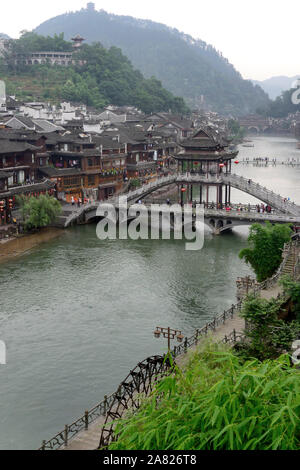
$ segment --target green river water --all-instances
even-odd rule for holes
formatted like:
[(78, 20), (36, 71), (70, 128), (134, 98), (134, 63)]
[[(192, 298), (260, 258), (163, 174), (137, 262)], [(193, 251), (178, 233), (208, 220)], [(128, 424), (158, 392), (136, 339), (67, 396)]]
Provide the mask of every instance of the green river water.
[[(137, 363), (150, 355), (165, 352), (165, 340), (155, 340), (152, 333), (157, 325), (181, 329), (185, 335), (191, 334), (211, 318), (235, 302), (235, 281), (238, 276), (250, 273), (250, 269), (238, 257), (239, 250), (246, 245), (248, 230), (245, 226), (218, 237), (207, 233), (203, 250), (196, 252), (184, 251), (184, 241), (101, 241), (96, 238), (96, 225), (72, 228), (58, 238), (43, 244), (23, 255), (0, 265), (0, 338), (7, 344), (7, 365), (0, 368), (0, 449), (33, 449), (39, 447), (43, 439), (47, 439), (102, 400), (105, 394), (110, 394)], [(241, 164), (235, 170), (300, 203), (300, 169), (279, 165), (269, 168), (247, 167)], [(300, 151), (296, 150), (295, 140), (281, 137), (255, 138), (255, 148), (241, 148), (240, 160), (245, 156), (266, 156), (283, 160), (300, 157)], [(255, 202), (245, 194), (233, 192), (234, 202)]]

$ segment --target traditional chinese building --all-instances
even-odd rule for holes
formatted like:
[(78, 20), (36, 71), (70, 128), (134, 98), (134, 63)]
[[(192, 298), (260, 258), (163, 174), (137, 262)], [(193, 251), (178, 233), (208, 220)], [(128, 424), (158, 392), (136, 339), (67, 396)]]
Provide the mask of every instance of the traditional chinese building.
[(200, 129), (195, 132), (192, 137), (180, 143), (181, 150), (175, 155), (178, 165), (178, 172), (190, 175), (199, 175), (201, 182), (197, 183), (190, 183), (179, 187), (181, 194), (181, 201), (185, 192), (189, 201), (199, 200), (200, 203), (206, 204), (213, 203), (217, 205), (230, 204), (231, 198), (231, 189), (230, 184), (224, 184), (221, 177), (224, 174), (230, 174), (232, 167), (232, 161), (237, 158), (238, 152), (229, 150), (229, 141), (224, 137), (210, 131)]
[(46, 142), (47, 152), (50, 156), (50, 166), (46, 165), (39, 169), (40, 173), (56, 184), (58, 198), (64, 201), (71, 202), (72, 198), (76, 199), (83, 198), (89, 198), (95, 200), (103, 200), (121, 190), (124, 182), (124, 178), (126, 174), (126, 146), (107, 138), (98, 136), (93, 138), (84, 134), (75, 135), (67, 134), (65, 136), (57, 135), (51, 135)]

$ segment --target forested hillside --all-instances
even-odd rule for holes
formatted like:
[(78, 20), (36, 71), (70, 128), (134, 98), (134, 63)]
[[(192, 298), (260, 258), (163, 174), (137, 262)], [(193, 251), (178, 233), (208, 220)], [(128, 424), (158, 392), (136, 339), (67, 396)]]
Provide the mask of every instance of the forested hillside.
[(35, 31), (40, 34), (51, 35), (63, 33), (68, 40), (79, 32), (88, 42), (100, 41), (106, 47), (115, 46), (120, 47), (123, 52), (146, 77), (156, 76), (168, 90), (177, 95), (184, 97), (190, 106), (202, 106), (202, 95), (205, 104), (218, 111), (224, 113), (244, 114), (256, 111), (257, 107), (262, 107), (268, 104), (269, 98), (259, 86), (255, 86), (249, 81), (243, 80), (241, 76), (225, 58), (211, 46), (200, 40), (195, 40), (191, 37), (167, 26), (146, 20), (139, 20), (134, 18), (109, 14), (102, 10), (97, 12), (91, 5), (87, 9), (58, 16), (47, 21), (39, 26)]
[(284, 92), (267, 106), (258, 110), (258, 113), (267, 117), (270, 116), (276, 118), (283, 118), (291, 114), (295, 114), (296, 112), (300, 112), (300, 88), (297, 90), (296, 88), (289, 90)]
[[(146, 113), (171, 110), (175, 113), (185, 113), (188, 109), (183, 99), (174, 97), (169, 91), (165, 90), (156, 78), (145, 79), (141, 73), (133, 68), (131, 63), (122, 53), (120, 49), (113, 47), (106, 49), (100, 44), (84, 45), (80, 51), (75, 53), (76, 58), (85, 60), (86, 64), (82, 66), (76, 65), (69, 66), (33, 65), (29, 66), (22, 64), (22, 57), (37, 51), (72, 51), (72, 44), (64, 40), (63, 35), (57, 35), (53, 37), (44, 37), (31, 33), (25, 33), (20, 39), (13, 42), (9, 53), (1, 62), (0, 72), (2, 79), (6, 80), (8, 93), (13, 94), (22, 99), (65, 100), (80, 102), (99, 108), (108, 104), (121, 105), (132, 105), (142, 110)], [(16, 58), (18, 58), (18, 63), (16, 66)]]

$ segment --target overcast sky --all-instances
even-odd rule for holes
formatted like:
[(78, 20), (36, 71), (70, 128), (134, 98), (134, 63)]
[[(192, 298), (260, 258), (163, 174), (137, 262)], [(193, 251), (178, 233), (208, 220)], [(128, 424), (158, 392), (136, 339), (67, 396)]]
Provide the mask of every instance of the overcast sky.
[[(278, 75), (284, 75), (293, 76), (300, 73), (299, 28), (300, 0), (285, 0), (284, 2), (276, 0), (186, 0), (182, 1), (170, 0), (95, 0), (96, 9), (103, 9), (112, 13), (133, 16), (139, 18), (149, 19), (169, 25), (215, 46), (241, 72), (244, 77), (261, 80)], [(19, 36), (20, 31), (24, 29), (31, 30), (45, 20), (68, 11), (74, 11), (86, 6), (87, 0), (53, 0), (49, 2), (44, 0), (10, 0), (2, 3), (0, 19), (0, 31), (15, 38)]]

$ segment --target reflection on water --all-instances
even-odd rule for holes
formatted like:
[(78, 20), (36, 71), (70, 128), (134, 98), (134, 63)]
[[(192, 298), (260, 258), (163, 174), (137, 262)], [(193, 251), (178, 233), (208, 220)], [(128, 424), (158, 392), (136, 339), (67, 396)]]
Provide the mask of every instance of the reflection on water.
[[(0, 366), (0, 445), (1, 449), (33, 448), (72, 421), (103, 398), (104, 394), (111, 393), (137, 362), (152, 354), (163, 352), (166, 347), (163, 340), (153, 339), (153, 331), (156, 326), (168, 326), (180, 329), (186, 334), (190, 334), (217, 313), (230, 306), (235, 300), (235, 281), (238, 276), (250, 273), (249, 269), (236, 255), (246, 245), (247, 229), (243, 228), (219, 237), (206, 236), (204, 250), (197, 252), (184, 251), (185, 241), (98, 241), (95, 226), (84, 226), (67, 231), (65, 236), (39, 246), (23, 256), (0, 266), (0, 338), (7, 343), (8, 366)], [(251, 168), (251, 177), (269, 186), (275, 181), (282, 194), (285, 187), (289, 187), (290, 195), (300, 199), (299, 187), (294, 188), (296, 178), (294, 169), (277, 168), (268, 170)], [(241, 166), (237, 170), (246, 175), (246, 169)], [(277, 146), (275, 138), (272, 145)]]

